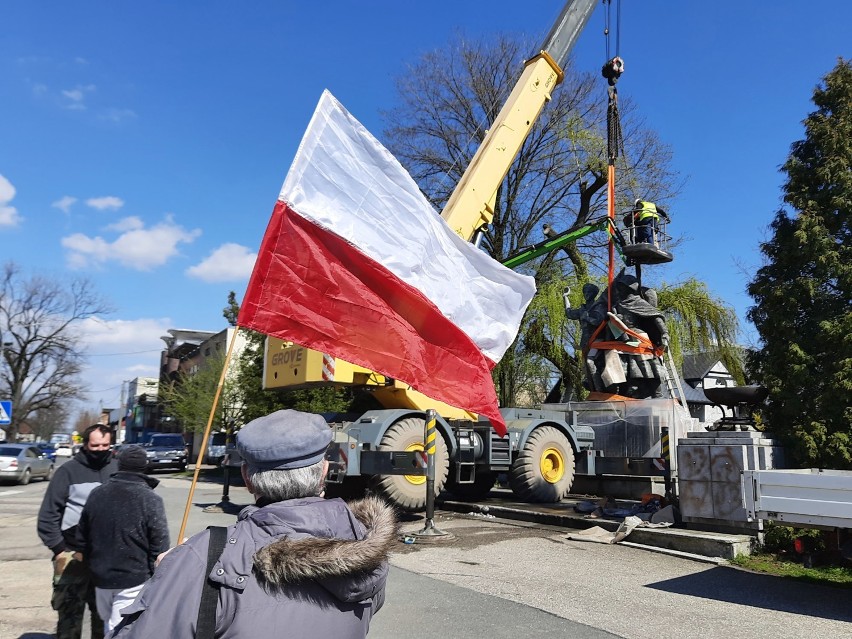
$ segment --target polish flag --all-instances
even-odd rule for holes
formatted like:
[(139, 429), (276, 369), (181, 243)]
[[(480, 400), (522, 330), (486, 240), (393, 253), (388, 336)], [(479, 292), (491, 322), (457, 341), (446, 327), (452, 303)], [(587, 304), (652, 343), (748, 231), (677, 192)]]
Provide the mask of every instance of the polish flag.
[(487, 417), (500, 436), (506, 433), (490, 371), (514, 340), (525, 310), (535, 291), (534, 279), (511, 271), (455, 234), (426, 199), (402, 165), (326, 90), (306, 130), (272, 213), (240, 311), (238, 324), (351, 362), (408, 384), (431, 398)]

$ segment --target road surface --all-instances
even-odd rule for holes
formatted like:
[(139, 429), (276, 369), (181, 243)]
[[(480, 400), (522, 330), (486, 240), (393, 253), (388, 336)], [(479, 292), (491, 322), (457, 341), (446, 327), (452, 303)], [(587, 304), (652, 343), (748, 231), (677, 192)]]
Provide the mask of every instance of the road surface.
[[(539, 636), (586, 638), (623, 637), (627, 639), (736, 639), (852, 637), (852, 592), (745, 572), (728, 566), (694, 561), (629, 547), (566, 540), (564, 531), (516, 522), (502, 522), (489, 517), (438, 513), (435, 524), (452, 535), (451, 541), (402, 543), (394, 551), (386, 605), (373, 621), (370, 639), (396, 639), (405, 636), (427, 639), (519, 638)], [(37, 513), (46, 484), (37, 481), (27, 486), (0, 485), (0, 604), (0, 639), (47, 639), (55, 627), (55, 614), (49, 607), (51, 570), (48, 551), (39, 543), (35, 530)], [(196, 490), (187, 529), (191, 535), (212, 524), (225, 525), (233, 520), (233, 515), (203, 512), (203, 508), (219, 501), (221, 485), (202, 481)], [(180, 526), (190, 483), (186, 478), (164, 473), (158, 492), (165, 499), (173, 540)], [(241, 486), (229, 490), (235, 504), (248, 504), (251, 498)], [(414, 517), (402, 523), (408, 532), (420, 530), (424, 521)]]

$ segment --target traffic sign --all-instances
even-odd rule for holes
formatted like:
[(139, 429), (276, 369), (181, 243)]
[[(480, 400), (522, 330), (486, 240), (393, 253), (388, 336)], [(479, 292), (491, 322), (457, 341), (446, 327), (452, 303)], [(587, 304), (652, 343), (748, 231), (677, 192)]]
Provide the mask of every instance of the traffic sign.
[(12, 408), (12, 401), (0, 401), (0, 425), (6, 425), (11, 424)]

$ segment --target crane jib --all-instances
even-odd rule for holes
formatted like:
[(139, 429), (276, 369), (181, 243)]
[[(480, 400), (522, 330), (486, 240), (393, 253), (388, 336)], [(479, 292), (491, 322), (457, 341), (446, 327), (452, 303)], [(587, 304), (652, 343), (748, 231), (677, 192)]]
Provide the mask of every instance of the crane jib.
[(540, 50), (546, 52), (556, 63), (559, 67), (563, 67), (571, 50), (590, 17), (599, 0), (568, 0), (544, 41)]

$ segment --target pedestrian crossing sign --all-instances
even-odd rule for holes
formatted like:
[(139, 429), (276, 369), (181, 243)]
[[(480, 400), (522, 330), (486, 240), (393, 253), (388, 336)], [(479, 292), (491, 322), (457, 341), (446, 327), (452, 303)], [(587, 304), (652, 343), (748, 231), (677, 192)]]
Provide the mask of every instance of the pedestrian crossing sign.
[(6, 425), (11, 424), (12, 406), (12, 401), (0, 401), (0, 425)]

